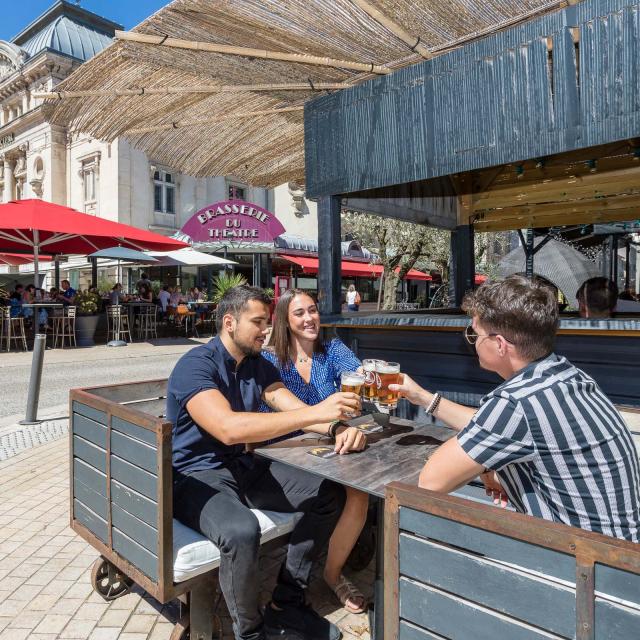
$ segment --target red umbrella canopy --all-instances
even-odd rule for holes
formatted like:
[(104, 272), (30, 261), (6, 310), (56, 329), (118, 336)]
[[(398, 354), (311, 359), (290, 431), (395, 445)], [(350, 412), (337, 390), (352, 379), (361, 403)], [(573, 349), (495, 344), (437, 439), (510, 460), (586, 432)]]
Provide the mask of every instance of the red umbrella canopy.
[(186, 243), (151, 232), (83, 213), (67, 207), (36, 199), (28, 199), (0, 204), (0, 251), (32, 251), (36, 245), (40, 251), (50, 254), (76, 254), (85, 255), (101, 249), (119, 245), (139, 250), (168, 251), (185, 247)]
[[(32, 263), (34, 262), (34, 257), (33, 255), (10, 253), (0, 253), (0, 264), (3, 264), (13, 266), (17, 266)], [(39, 255), (39, 261), (49, 261), (53, 259), (51, 256), (43, 255)]]

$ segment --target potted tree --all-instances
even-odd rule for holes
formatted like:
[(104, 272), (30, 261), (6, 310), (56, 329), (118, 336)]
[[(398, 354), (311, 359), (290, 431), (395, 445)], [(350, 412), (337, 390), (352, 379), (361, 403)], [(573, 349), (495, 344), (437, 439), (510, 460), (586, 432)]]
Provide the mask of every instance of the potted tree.
[(99, 318), (98, 314), (100, 303), (99, 294), (87, 291), (81, 292), (76, 295), (75, 303), (76, 309), (76, 337), (77, 345), (85, 347), (95, 345), (94, 337)]
[(229, 273), (225, 271), (213, 280), (213, 287), (214, 289), (212, 299), (213, 302), (218, 303), (222, 298), (226, 292), (235, 287), (243, 285), (247, 283), (246, 279), (240, 274)]

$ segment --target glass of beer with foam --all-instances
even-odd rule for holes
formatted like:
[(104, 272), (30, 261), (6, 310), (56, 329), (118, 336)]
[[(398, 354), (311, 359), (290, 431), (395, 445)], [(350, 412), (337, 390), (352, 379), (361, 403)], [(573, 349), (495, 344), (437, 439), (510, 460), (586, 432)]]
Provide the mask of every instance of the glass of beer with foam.
[(396, 362), (392, 362), (378, 361), (376, 365), (377, 385), (377, 401), (380, 406), (391, 410), (396, 408), (398, 400), (398, 392), (389, 390), (389, 384), (400, 384), (400, 364)]
[(363, 386), (365, 382), (365, 375), (354, 371), (349, 372), (341, 372), (341, 392), (349, 392), (361, 395)]
[(373, 402), (377, 400), (378, 380), (376, 373), (376, 364), (381, 361), (374, 359), (364, 359), (362, 362), (362, 367), (365, 377), (362, 395), (364, 399)]
[[(354, 393), (359, 396), (361, 396), (362, 390), (365, 380), (365, 375), (358, 372), (353, 371), (351, 372), (341, 372), (341, 392), (349, 392)], [(355, 417), (356, 414), (350, 413), (345, 414), (351, 417)]]

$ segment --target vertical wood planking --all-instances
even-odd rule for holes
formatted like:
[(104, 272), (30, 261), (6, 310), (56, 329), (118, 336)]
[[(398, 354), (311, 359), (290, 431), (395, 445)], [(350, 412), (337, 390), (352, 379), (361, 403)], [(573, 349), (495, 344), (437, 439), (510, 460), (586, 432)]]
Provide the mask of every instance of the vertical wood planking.
[[(609, 143), (637, 136), (639, 115), (637, 75), (640, 62), (637, 55), (639, 1), (597, 0), (550, 13), (469, 43), (453, 51), (346, 90), (310, 101), (305, 107), (305, 146), (308, 195), (315, 197), (354, 192), (417, 181)], [(579, 29), (579, 65), (569, 29)], [(550, 67), (547, 52), (547, 38), (553, 43)], [(419, 104), (412, 98), (423, 93)]]
[(399, 565), (399, 507), (397, 497), (388, 491), (384, 503), (385, 512), (384, 517), (384, 573), (385, 577), (384, 588), (384, 637), (388, 640), (398, 640), (399, 634), (399, 580), (400, 576)]

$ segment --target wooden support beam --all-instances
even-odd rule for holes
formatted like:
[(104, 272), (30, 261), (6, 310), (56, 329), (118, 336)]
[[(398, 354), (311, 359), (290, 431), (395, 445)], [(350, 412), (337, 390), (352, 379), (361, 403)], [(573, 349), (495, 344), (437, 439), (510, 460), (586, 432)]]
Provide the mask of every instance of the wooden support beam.
[(545, 215), (532, 215), (513, 217), (497, 220), (477, 220), (473, 225), (476, 232), (501, 231), (528, 228), (544, 228), (558, 226), (580, 224), (589, 224), (635, 220), (640, 218), (640, 210), (636, 207), (629, 209), (616, 209), (609, 211), (586, 213), (582, 212), (566, 214), (562, 212)]
[(196, 94), (200, 93), (207, 94), (276, 91), (312, 91), (339, 90), (347, 88), (353, 85), (342, 83), (295, 83), (293, 84), (274, 84), (234, 85), (178, 87), (145, 87), (126, 89), (94, 90), (36, 92), (31, 94), (33, 98), (44, 99), (54, 99), (58, 100), (91, 97), (148, 96), (180, 94)]
[(466, 225), (470, 224), (473, 213), (473, 186), (470, 174), (467, 173), (463, 174), (457, 174), (450, 177), (457, 197), (457, 225)]
[(296, 106), (277, 109), (260, 110), (251, 112), (242, 112), (208, 119), (198, 120), (191, 120), (177, 121), (166, 124), (140, 128), (126, 130), (124, 135), (140, 135), (148, 133), (170, 130), (191, 126), (202, 126), (230, 120), (248, 118), (260, 116), (293, 112), (299, 112), (304, 110), (304, 106)]
[(622, 194), (605, 198), (583, 199), (564, 202), (557, 202), (542, 204), (533, 204), (520, 206), (504, 207), (496, 209), (475, 212), (475, 218), (483, 221), (498, 220), (514, 217), (530, 216), (559, 215), (577, 213), (589, 213), (614, 210), (615, 209), (630, 210), (634, 207), (638, 209), (638, 214), (640, 218), (640, 184), (639, 190), (632, 194)]
[(419, 36), (412, 35), (401, 26), (391, 19), (378, 9), (365, 0), (352, 0), (352, 2), (377, 22), (384, 27), (409, 46), (410, 49), (420, 55), (425, 59), (429, 59), (434, 56), (427, 47), (421, 44), (421, 40)]
[(581, 197), (614, 196), (621, 192), (632, 191), (640, 186), (640, 166), (615, 171), (591, 173), (579, 176), (568, 176), (561, 179), (544, 181), (524, 186), (512, 185), (497, 187), (479, 196), (477, 201), (474, 205), (474, 212), (498, 207), (517, 206), (527, 204), (576, 200)]
[[(530, 160), (522, 163), (524, 174), (518, 176), (514, 165), (505, 165), (502, 171), (491, 184), (484, 189), (475, 188), (473, 192), (487, 191), (492, 193), (495, 189), (509, 186), (525, 188), (532, 185), (547, 181), (588, 175), (592, 175), (589, 165), (589, 160), (594, 158), (597, 162), (597, 174), (626, 169), (640, 168), (640, 158), (636, 158), (633, 152), (638, 145), (626, 144), (617, 144), (615, 150), (611, 148), (612, 157), (600, 157), (592, 152), (585, 157), (585, 151), (581, 150), (580, 156), (574, 153), (545, 158), (542, 165), (536, 166), (536, 160)], [(490, 174), (494, 173), (494, 168), (474, 172), (474, 181), (479, 184)]]
[(382, 75), (390, 74), (391, 70), (381, 65), (370, 63), (340, 60), (326, 57), (316, 56), (300, 53), (291, 53), (279, 52), (220, 44), (216, 43), (186, 40), (164, 36), (116, 30), (114, 35), (117, 40), (167, 47), (198, 51), (289, 62), (346, 69)]

